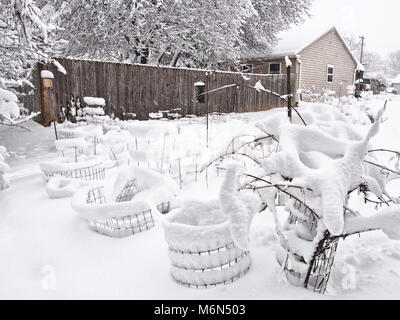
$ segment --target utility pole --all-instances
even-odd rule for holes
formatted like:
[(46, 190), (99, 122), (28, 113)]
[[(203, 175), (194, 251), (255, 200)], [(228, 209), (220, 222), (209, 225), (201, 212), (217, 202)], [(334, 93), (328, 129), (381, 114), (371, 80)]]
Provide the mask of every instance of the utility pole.
[(361, 40), (361, 48), (360, 63), (362, 64), (363, 55), (364, 47), (365, 36), (360, 36)]

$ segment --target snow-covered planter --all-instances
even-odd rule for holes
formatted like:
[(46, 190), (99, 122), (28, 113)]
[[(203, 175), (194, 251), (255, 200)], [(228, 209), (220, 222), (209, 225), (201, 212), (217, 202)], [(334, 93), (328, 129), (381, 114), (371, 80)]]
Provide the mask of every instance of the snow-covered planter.
[(174, 183), (170, 184), (170, 180), (150, 170), (135, 167), (121, 170), (113, 186), (106, 182), (96, 186), (90, 186), (80, 189), (74, 196), (72, 200), (72, 206), (80, 215), (88, 221), (90, 229), (99, 233), (113, 237), (124, 237), (148, 230), (154, 226), (154, 215), (157, 209), (161, 205), (168, 209), (176, 207), (177, 203), (175, 198), (175, 194), (171, 190), (177, 189)]
[(286, 241), (281, 241), (281, 247), (278, 249), (277, 256), (278, 263), (282, 266), (288, 280), (292, 285), (299, 286), (303, 286), (315, 292), (322, 293), (326, 291), (339, 241), (340, 237), (333, 237), (327, 229), (323, 234), (319, 234), (318, 227), (321, 228), (318, 216), (302, 204), (293, 199), (288, 199), (286, 208), (289, 212), (289, 217), (285, 225), (285, 230)]
[(86, 161), (72, 162), (68, 162), (64, 159), (57, 159), (59, 160), (48, 162), (44, 162), (40, 164), (44, 179), (47, 182), (51, 178), (57, 176), (62, 176), (68, 178), (78, 179), (83, 180), (100, 180), (105, 179), (105, 168), (102, 161), (95, 159)]
[(180, 284), (193, 288), (206, 288), (230, 283), (242, 277), (250, 270), (251, 262), (248, 235), (251, 219), (254, 214), (259, 203), (257, 197), (250, 197), (245, 193), (240, 194), (237, 190), (238, 185), (237, 166), (229, 166), (226, 171), (226, 176), (221, 188), (219, 200), (205, 202), (193, 200), (185, 202), (183, 208), (170, 213), (164, 221), (165, 239), (169, 247), (169, 257), (172, 263), (171, 270), (172, 277)]
[(129, 149), (129, 145), (131, 138), (130, 134), (126, 130), (122, 131), (110, 130), (104, 135), (103, 140), (103, 144), (109, 148), (109, 158), (113, 161), (115, 161), (115, 164), (119, 167), (126, 164), (130, 165), (129, 164), (130, 160)]
[(230, 229), (230, 222), (228, 218), (224, 213), (219, 201), (205, 203), (192, 201), (185, 203), (184, 208), (171, 213), (164, 222), (165, 238), (169, 246), (169, 257), (172, 264), (171, 273), (175, 281), (186, 286), (196, 288), (203, 288), (230, 283), (246, 274), (250, 268), (251, 262), (249, 251), (245, 251), (237, 247), (233, 240)]
[(82, 138), (89, 140), (96, 139), (96, 143), (100, 142), (100, 140), (103, 135), (103, 131), (101, 126), (97, 125), (69, 125), (67, 126), (58, 128), (57, 130), (59, 139), (63, 139)]
[(147, 121), (141, 121), (131, 122), (127, 124), (127, 129), (133, 139), (133, 142), (130, 148), (130, 154), (134, 162), (140, 163), (144, 163), (153, 168), (160, 168), (160, 172), (163, 173), (165, 168), (170, 166), (172, 159), (174, 155), (175, 137), (177, 133), (176, 126), (158, 121), (151, 120)]

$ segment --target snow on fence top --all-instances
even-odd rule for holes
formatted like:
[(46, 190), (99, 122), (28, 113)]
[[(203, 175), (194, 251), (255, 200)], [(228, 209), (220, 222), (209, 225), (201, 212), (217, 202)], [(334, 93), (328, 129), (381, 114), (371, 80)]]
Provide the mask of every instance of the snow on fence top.
[(197, 82), (193, 85), (196, 86), (204, 86), (205, 84), (205, 83), (200, 81), (198, 82)]
[(67, 74), (67, 73), (65, 69), (58, 61), (54, 60), (51, 62), (56, 66), (57, 70), (65, 75)]
[(105, 100), (104, 98), (92, 97), (84, 97), (83, 99), (86, 104), (89, 105), (105, 106)]
[[(138, 66), (148, 68), (178, 70), (184, 70), (191, 71), (204, 72), (206, 75), (211, 74), (240, 74), (240, 72), (222, 70), (202, 69), (198, 68), (180, 67), (164, 66), (152, 65), (136, 63), (123, 62), (115, 61), (104, 60), (92, 59), (76, 58), (71, 57), (67, 58), (56, 58), (61, 59), (72, 61), (81, 61), (94, 63), (93, 62), (112, 64), (127, 65), (134, 66)], [(274, 77), (278, 76), (275, 74), (252, 73), (251, 76), (259, 76), (267, 78)]]
[(47, 70), (42, 70), (40, 74), (41, 74), (41, 78), (50, 79), (54, 79), (54, 76), (52, 72)]

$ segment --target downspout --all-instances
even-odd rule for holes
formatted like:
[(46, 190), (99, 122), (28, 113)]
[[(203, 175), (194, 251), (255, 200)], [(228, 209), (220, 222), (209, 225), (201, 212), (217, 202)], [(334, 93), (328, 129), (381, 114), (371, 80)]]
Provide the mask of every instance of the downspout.
[(298, 77), (298, 84), (296, 92), (297, 101), (300, 101), (300, 94), (299, 90), (301, 89), (302, 81), (302, 61), (300, 59), (301, 56), (299, 54), (296, 59), (299, 65), (298, 70), (299, 68)]

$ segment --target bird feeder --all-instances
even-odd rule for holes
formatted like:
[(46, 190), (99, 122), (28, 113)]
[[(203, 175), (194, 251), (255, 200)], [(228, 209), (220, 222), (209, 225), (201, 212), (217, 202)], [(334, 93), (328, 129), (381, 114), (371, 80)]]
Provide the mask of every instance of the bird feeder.
[(204, 96), (205, 90), (205, 83), (203, 82), (197, 82), (194, 84), (196, 95), (196, 102), (199, 103), (205, 103), (205, 94)]

